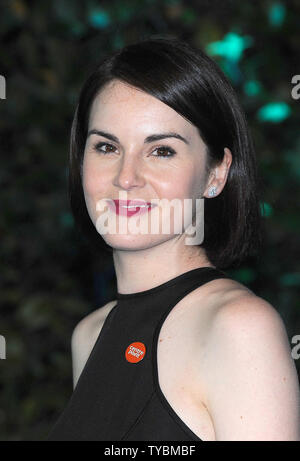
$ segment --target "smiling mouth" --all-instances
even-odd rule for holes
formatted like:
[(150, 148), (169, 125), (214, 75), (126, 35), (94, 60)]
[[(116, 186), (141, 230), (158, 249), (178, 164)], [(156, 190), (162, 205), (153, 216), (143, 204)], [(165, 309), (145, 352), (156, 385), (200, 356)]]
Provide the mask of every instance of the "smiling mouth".
[(113, 200), (107, 202), (110, 209), (116, 213), (117, 215), (121, 215), (129, 217), (135, 215), (137, 215), (142, 214), (151, 210), (157, 204), (148, 203), (150, 202), (140, 201), (129, 200), (125, 201), (117, 200)]
[(118, 205), (124, 208), (130, 209), (143, 208), (148, 208), (152, 206), (150, 205), (127, 205), (129, 206), (125, 205)]

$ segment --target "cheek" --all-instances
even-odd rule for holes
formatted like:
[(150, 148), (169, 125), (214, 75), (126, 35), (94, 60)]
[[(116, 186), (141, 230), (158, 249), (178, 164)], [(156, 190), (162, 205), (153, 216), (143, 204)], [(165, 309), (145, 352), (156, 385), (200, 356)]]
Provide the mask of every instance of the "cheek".
[(101, 175), (101, 171), (98, 163), (88, 156), (85, 156), (83, 161), (82, 176), (82, 184), (85, 196), (91, 198), (99, 193), (103, 189), (105, 177), (104, 179), (103, 175), (103, 171)]
[(82, 184), (84, 195), (86, 205), (88, 213), (92, 221), (95, 223), (99, 214), (97, 207), (98, 201), (105, 196), (105, 190), (107, 190), (105, 183), (105, 176), (102, 171), (99, 167), (99, 162), (95, 161), (97, 160), (88, 156), (84, 157), (82, 169)]
[(158, 181), (158, 187), (160, 191), (160, 196), (170, 200), (174, 198), (182, 199), (187, 198), (192, 198), (195, 192), (195, 188), (196, 179), (194, 176), (194, 172), (190, 169), (182, 169), (175, 172), (173, 170), (170, 174), (166, 175)]
[(184, 184), (186, 196), (187, 196), (192, 199), (200, 198), (204, 184), (205, 177), (205, 173), (201, 167), (197, 164), (194, 164), (191, 171), (189, 171), (184, 179)]

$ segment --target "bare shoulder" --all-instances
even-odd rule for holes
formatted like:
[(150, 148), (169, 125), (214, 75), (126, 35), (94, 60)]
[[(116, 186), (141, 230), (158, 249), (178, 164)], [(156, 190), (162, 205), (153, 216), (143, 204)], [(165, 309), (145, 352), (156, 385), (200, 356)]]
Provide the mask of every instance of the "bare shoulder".
[(213, 299), (213, 308), (210, 313), (209, 321), (206, 325), (207, 331), (206, 353), (207, 361), (210, 370), (213, 371), (217, 358), (217, 354), (221, 353), (224, 358), (235, 347), (236, 353), (240, 347), (245, 354), (247, 345), (250, 348), (249, 353), (259, 347), (258, 339), (265, 343), (271, 336), (275, 336), (281, 340), (287, 349), (289, 346), (287, 335), (284, 323), (278, 311), (268, 302), (237, 282), (230, 280), (228, 284), (224, 287), (220, 286), (220, 290), (217, 290)]
[(89, 336), (89, 335), (94, 333), (98, 328), (100, 323), (105, 319), (109, 312), (116, 304), (116, 299), (93, 311), (78, 322), (74, 329), (72, 337), (85, 335)]
[(300, 416), (299, 412), (300, 398), (299, 386), (296, 368), (292, 358), (289, 341), (284, 323), (278, 311), (267, 301), (251, 292), (243, 290), (229, 293), (220, 299), (210, 319), (208, 339), (205, 349), (205, 390), (206, 404), (213, 421), (217, 440), (300, 440)]
[(111, 309), (116, 305), (117, 301), (114, 300), (95, 310), (83, 318), (79, 322), (75, 327), (72, 334), (71, 342), (73, 377), (73, 382), (75, 386), (98, 337), (104, 322)]
[(213, 307), (213, 311), (216, 312), (221, 306), (229, 303), (235, 299), (239, 299), (244, 296), (255, 296), (254, 292), (247, 287), (241, 283), (237, 281), (230, 278), (217, 278), (219, 279), (214, 279), (200, 286), (196, 289), (191, 292), (185, 299), (190, 298), (193, 305), (197, 306), (197, 305), (205, 303), (205, 306), (209, 307), (209, 306)]
[(287, 339), (285, 326), (281, 316), (277, 309), (266, 300), (249, 291), (242, 290), (234, 290), (225, 294), (224, 298), (219, 303), (214, 313), (211, 334), (212, 339), (222, 331), (224, 338), (227, 334), (232, 340), (241, 338), (245, 335), (250, 334), (258, 335), (263, 333), (265, 338), (269, 334), (279, 333), (280, 329), (281, 337)]

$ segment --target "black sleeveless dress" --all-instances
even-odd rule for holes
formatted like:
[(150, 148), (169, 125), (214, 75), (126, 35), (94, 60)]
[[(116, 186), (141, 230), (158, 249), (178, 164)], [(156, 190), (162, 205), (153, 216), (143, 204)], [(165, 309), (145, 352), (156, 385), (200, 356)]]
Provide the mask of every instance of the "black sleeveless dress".
[(203, 267), (188, 271), (156, 287), (141, 292), (126, 294), (117, 294), (117, 303), (108, 314), (95, 344), (66, 407), (45, 441), (202, 441), (183, 421), (170, 405), (159, 387), (157, 365), (157, 344), (159, 333), (165, 319), (175, 305), (188, 294), (205, 283), (220, 278), (231, 278), (222, 271), (209, 267)]

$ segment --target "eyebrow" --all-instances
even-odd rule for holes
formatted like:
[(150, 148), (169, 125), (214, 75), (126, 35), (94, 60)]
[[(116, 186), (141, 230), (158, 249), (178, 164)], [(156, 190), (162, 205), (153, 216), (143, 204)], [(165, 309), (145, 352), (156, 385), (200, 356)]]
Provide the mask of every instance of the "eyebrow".
[[(154, 134), (150, 135), (145, 138), (144, 143), (151, 143), (158, 140), (168, 138), (172, 138), (170, 137), (176, 138), (182, 141), (188, 145), (189, 143), (186, 138), (185, 138), (179, 134), (174, 132), (168, 132), (166, 133), (162, 133)], [(114, 135), (110, 133), (102, 131), (95, 129), (93, 129), (88, 132), (87, 137), (88, 137), (93, 134), (94, 134), (105, 137), (117, 143), (120, 143), (119, 139)]]

